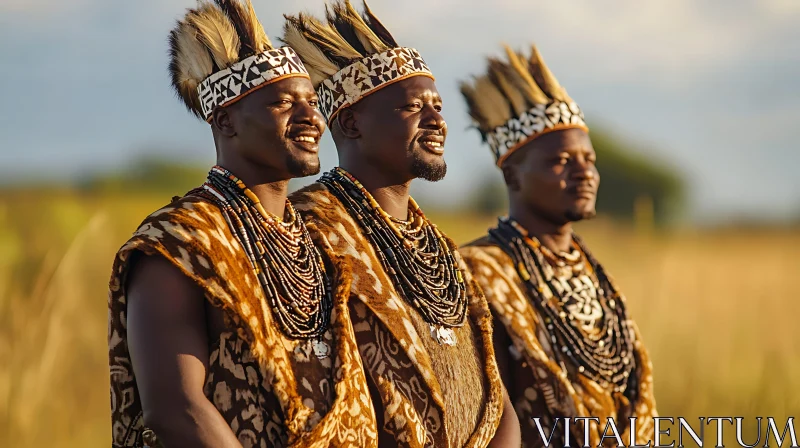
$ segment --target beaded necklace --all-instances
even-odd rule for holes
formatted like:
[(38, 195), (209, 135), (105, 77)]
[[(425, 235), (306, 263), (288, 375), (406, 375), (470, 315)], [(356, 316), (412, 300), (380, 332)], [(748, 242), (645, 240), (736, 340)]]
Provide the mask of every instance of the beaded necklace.
[[(578, 257), (571, 256), (566, 259), (550, 252), (534, 237), (528, 235), (527, 231), (510, 218), (501, 218), (496, 228), (490, 229), (489, 236), (512, 258), (517, 271), (530, 293), (531, 301), (543, 319), (554, 347), (561, 346), (560, 352), (554, 349), (556, 356), (563, 356), (577, 367), (578, 372), (586, 376), (604, 387), (612, 385), (615, 391), (635, 395), (638, 391), (638, 379), (631, 373), (635, 370), (634, 336), (627, 317), (624, 300), (610, 281), (603, 268), (591, 255), (577, 235), (573, 235), (573, 255), (577, 250)], [(586, 332), (579, 318), (565, 309), (567, 298), (556, 274), (557, 269), (565, 267), (579, 271), (585, 268), (594, 283), (602, 312), (596, 331)], [(566, 265), (565, 261), (571, 262), (582, 267), (577, 269)]]
[(202, 188), (219, 206), (236, 238), (243, 247), (282, 332), (289, 338), (307, 340), (312, 346), (314, 353), (320, 358), (328, 357), (329, 347), (321, 339), (328, 326), (332, 307), (331, 286), (320, 254), (314, 245), (302, 220), (296, 213), (290, 202), (286, 201), (286, 221), (265, 210), (256, 195), (246, 187), (240, 179), (220, 166), (214, 166)]
[(356, 219), (375, 250), (384, 268), (403, 297), (418, 312), (430, 327), (432, 337), (440, 344), (452, 346), (457, 342), (453, 328), (463, 326), (466, 318), (467, 306), (466, 286), (462, 272), (458, 267), (453, 253), (437, 227), (428, 221), (414, 200), (409, 198), (409, 221), (396, 220), (383, 210), (372, 196), (355, 177), (343, 169), (338, 167), (322, 175), (320, 180), (342, 203), (352, 217)]

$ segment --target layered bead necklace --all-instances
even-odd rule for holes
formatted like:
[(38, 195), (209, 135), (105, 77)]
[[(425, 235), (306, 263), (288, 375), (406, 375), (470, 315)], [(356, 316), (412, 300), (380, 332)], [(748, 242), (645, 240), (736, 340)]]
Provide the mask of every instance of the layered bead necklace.
[(255, 194), (247, 188), (241, 180), (220, 166), (214, 166), (202, 188), (221, 209), (230, 228), (243, 248), (252, 266), (281, 331), (289, 338), (308, 341), (319, 358), (327, 357), (330, 350), (327, 344), (321, 340), (328, 327), (332, 306), (331, 287), (321, 255), (313, 244), (305, 225), (287, 199), (285, 220), (266, 212)]
[[(568, 254), (554, 254), (511, 218), (501, 218), (497, 227), (489, 230), (490, 238), (502, 248), (512, 259), (519, 275), (528, 289), (533, 305), (542, 317), (557, 356), (565, 356), (579, 372), (604, 387), (612, 386), (615, 392), (629, 391), (629, 395), (636, 394), (638, 381), (635, 374), (634, 335), (627, 318), (624, 301), (607, 276), (603, 268), (591, 255), (578, 237), (573, 235), (573, 251)], [(572, 285), (581, 290), (580, 294), (573, 294)]]
[(453, 253), (437, 227), (428, 221), (413, 199), (409, 198), (409, 221), (396, 220), (383, 210), (361, 183), (345, 170), (338, 167), (324, 174), (320, 180), (342, 203), (352, 217), (356, 219), (375, 250), (384, 268), (405, 300), (418, 311), (431, 330), (431, 335), (438, 343), (452, 346), (457, 342), (453, 328), (463, 326), (466, 320), (467, 304), (466, 286), (462, 272), (458, 267)]

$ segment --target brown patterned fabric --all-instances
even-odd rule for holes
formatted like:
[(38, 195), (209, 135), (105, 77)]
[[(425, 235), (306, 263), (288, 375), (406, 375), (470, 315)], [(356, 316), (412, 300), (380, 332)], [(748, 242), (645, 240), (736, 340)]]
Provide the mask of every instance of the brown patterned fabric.
[[(352, 271), (351, 300), (351, 316), (360, 354), (377, 398), (375, 406), (380, 427), (381, 446), (424, 447), (486, 447), (494, 435), (502, 415), (502, 386), (492, 344), (491, 315), (481, 291), (468, 275), (470, 307), (469, 324), (455, 330), (458, 343), (454, 347), (440, 346), (431, 338), (429, 328), (417, 312), (402, 299), (358, 223), (353, 220), (339, 200), (322, 185), (316, 183), (290, 196), (292, 202), (303, 217), (309, 230), (320, 246), (343, 256)], [(448, 240), (460, 265), (465, 267), (452, 242)]]
[(269, 309), (258, 281), (245, 254), (216, 205), (201, 197), (188, 194), (149, 216), (117, 254), (110, 283), (109, 306), (109, 346), (113, 447), (125, 447), (150, 445), (143, 437), (153, 433), (143, 426), (141, 402), (138, 393), (127, 344), (126, 323), (126, 279), (132, 255), (138, 252), (165, 257), (202, 288), (210, 304), (223, 310), (230, 330), (210, 337), (210, 355), (205, 394), (228, 422), (244, 447), (368, 447), (377, 445), (377, 425), (365, 374), (359, 357), (347, 302), (350, 283), (347, 265), (330, 256), (335, 268), (329, 269), (335, 289), (331, 325), (323, 337), (332, 349), (330, 358), (318, 360), (307, 342), (289, 339), (282, 334)]
[[(484, 291), (495, 319), (496, 341), (508, 340), (507, 351), (509, 361), (508, 371), (504, 371), (507, 389), (521, 423), (523, 445), (527, 447), (544, 446), (533, 418), (540, 417), (545, 435), (549, 435), (555, 418), (598, 417), (601, 425), (590, 424), (590, 446), (598, 446), (609, 416), (614, 419), (624, 443), (630, 443), (629, 417), (637, 417), (636, 443), (646, 443), (654, 437), (652, 418), (658, 416), (653, 391), (652, 365), (635, 324), (631, 322), (636, 334), (636, 374), (639, 378), (638, 400), (633, 404), (621, 393), (605, 388), (576, 371), (575, 367), (556, 362), (548, 333), (527, 294), (526, 286), (520, 278), (511, 258), (500, 248), (485, 237), (461, 249), (462, 254), (474, 277)], [(571, 443), (583, 444), (584, 429), (572, 421)], [(561, 420), (551, 446), (563, 446), (564, 424)], [(616, 446), (615, 438), (606, 438), (603, 445)]]

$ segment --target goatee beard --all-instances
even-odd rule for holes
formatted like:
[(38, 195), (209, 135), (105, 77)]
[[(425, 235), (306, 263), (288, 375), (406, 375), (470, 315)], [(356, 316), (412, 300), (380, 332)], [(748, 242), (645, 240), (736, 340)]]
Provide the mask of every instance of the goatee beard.
[(320, 164), (319, 159), (311, 163), (293, 158), (290, 156), (286, 159), (287, 170), (290, 175), (295, 178), (305, 177), (315, 175), (320, 172)]
[(443, 158), (433, 164), (422, 160), (419, 156), (415, 155), (412, 162), (411, 169), (411, 174), (416, 178), (420, 178), (432, 182), (436, 182), (442, 180), (445, 176), (447, 172), (447, 165)]
[(577, 222), (594, 218), (596, 215), (596, 210), (592, 209), (592, 210), (581, 211), (575, 210), (570, 210), (565, 213), (565, 219), (569, 222)]

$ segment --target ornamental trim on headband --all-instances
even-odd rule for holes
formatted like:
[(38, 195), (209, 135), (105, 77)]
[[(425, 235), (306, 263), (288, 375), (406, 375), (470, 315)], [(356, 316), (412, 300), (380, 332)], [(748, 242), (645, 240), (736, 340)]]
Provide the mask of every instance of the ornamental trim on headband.
[(282, 47), (277, 49), (272, 49), (248, 57), (224, 69), (209, 75), (197, 88), (204, 118), (209, 121), (215, 108), (227, 105), (262, 86), (290, 77), (296, 76), (309, 77), (308, 73), (300, 58), (291, 47)]
[(416, 49), (404, 47), (397, 47), (384, 52), (370, 55), (344, 68), (320, 84), (316, 90), (319, 97), (320, 110), (329, 124), (341, 108), (354, 104), (366, 96), (391, 83), (413, 76), (421, 75), (433, 78), (432, 73)]
[(536, 137), (550, 131), (568, 128), (581, 128), (589, 131), (584, 120), (584, 116), (579, 106), (574, 102), (566, 102), (554, 100), (546, 104), (538, 104), (533, 107), (518, 117), (512, 118), (503, 125), (496, 128), (486, 134), (486, 141), (496, 158), (498, 167), (514, 151)]

